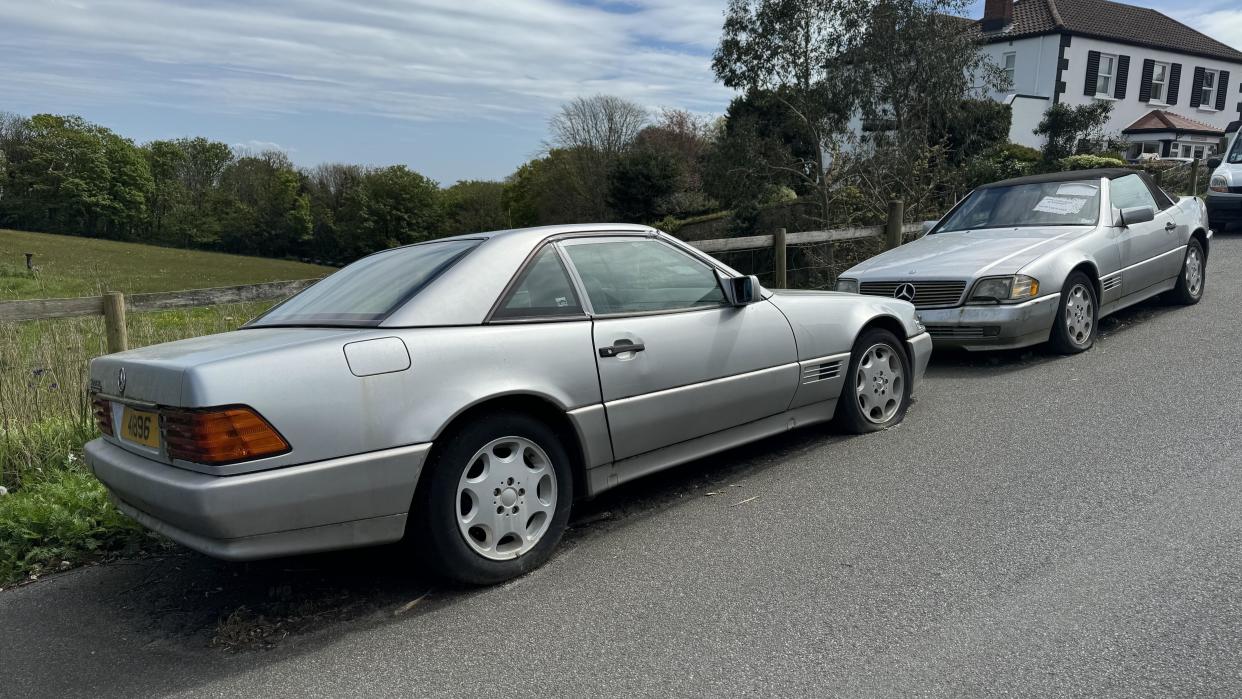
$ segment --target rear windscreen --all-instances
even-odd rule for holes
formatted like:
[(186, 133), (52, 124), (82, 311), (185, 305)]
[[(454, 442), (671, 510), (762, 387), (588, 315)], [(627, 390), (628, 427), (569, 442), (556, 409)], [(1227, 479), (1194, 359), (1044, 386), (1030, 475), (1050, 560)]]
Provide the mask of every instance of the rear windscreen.
[(427, 284), (478, 245), (482, 241), (461, 239), (426, 243), (393, 249), (368, 256), (340, 270), (277, 306), (250, 323), (248, 327), (282, 325), (322, 325), (367, 326), (377, 324), (420, 291)]

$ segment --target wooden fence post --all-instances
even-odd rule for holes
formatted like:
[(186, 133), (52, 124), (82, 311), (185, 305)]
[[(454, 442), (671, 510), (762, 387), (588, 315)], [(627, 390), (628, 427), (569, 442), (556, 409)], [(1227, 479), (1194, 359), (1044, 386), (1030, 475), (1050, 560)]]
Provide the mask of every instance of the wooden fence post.
[(26, 266), (27, 270), (33, 271), (34, 267), (33, 262), (34, 253), (28, 253), (24, 253), (26, 261)]
[(775, 277), (775, 288), (782, 289), (788, 288), (787, 265), (786, 228), (776, 228), (773, 238)]
[(901, 245), (903, 241), (904, 201), (896, 198), (896, 200), (890, 200), (888, 204), (888, 214), (886, 226), (886, 249), (892, 249)]
[(108, 353), (112, 353), (124, 351), (128, 348), (127, 338), (126, 311), (124, 294), (120, 292), (106, 292), (103, 296), (103, 310), (107, 349)]
[(1191, 163), (1192, 173), (1192, 196), (1198, 196), (1199, 174), (1199, 167), (1200, 161), (1198, 158), (1194, 158)]

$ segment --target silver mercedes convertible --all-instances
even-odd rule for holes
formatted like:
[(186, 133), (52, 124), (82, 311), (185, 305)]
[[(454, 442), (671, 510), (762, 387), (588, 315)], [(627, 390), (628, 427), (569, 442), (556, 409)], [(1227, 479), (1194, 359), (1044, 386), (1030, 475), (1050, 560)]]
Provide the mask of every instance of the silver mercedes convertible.
[(124, 512), (151, 529), (211, 556), (240, 560), (409, 540), (450, 580), (486, 585), (524, 573), (547, 559), (566, 527), (572, 504), (642, 475), (786, 430), (838, 418), (846, 430), (867, 433), (901, 421), (931, 353), (931, 341), (908, 302), (827, 292), (770, 291), (701, 252), (651, 228), (623, 224), (537, 228), (449, 238), (380, 252), (342, 269), (234, 332), (180, 341), (97, 358), (90, 364), (93, 402), (102, 437), (86, 445), (87, 462)]
[(1006, 180), (978, 188), (960, 202), (921, 238), (879, 255), (849, 269), (838, 279), (838, 290), (912, 301), (938, 346), (960, 346), (970, 350), (1014, 348), (1048, 342), (1061, 353), (1078, 353), (1092, 347), (1101, 317), (1166, 291), (1177, 303), (1196, 304), (1203, 294), (1211, 232), (1203, 200), (1188, 196), (1174, 201), (1144, 173), (1123, 169), (1065, 172)]

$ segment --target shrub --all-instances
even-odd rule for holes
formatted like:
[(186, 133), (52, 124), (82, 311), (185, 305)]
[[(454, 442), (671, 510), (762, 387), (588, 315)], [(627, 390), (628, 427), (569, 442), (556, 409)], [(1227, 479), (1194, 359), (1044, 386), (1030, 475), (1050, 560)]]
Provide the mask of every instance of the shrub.
[(1121, 167), (1125, 167), (1125, 162), (1119, 159), (1094, 155), (1072, 155), (1059, 160), (1058, 163), (1062, 170), (1074, 170), (1104, 168)]
[(104, 487), (89, 473), (76, 468), (0, 497), (0, 584), (13, 581), (29, 574), (58, 569), (62, 561), (74, 566), (110, 552), (134, 551), (154, 538), (141, 527), (115, 509), (106, 494)]

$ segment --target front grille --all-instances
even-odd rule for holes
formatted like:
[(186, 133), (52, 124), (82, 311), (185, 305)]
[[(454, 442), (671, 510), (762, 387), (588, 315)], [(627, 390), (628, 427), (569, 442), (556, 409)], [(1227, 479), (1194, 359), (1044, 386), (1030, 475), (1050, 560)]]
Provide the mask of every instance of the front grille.
[(1242, 186), (1233, 186), (1229, 188), (1230, 193), (1238, 194), (1242, 194)]
[(950, 307), (960, 305), (966, 285), (965, 281), (883, 281), (881, 282), (862, 282), (859, 289), (862, 294), (895, 298), (898, 288), (906, 284), (913, 285), (915, 293), (912, 303), (919, 308)]

